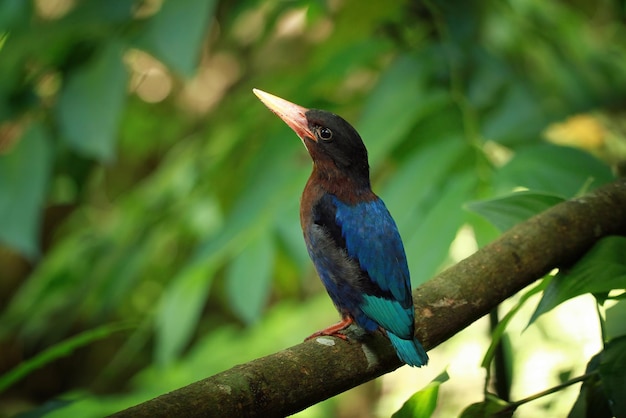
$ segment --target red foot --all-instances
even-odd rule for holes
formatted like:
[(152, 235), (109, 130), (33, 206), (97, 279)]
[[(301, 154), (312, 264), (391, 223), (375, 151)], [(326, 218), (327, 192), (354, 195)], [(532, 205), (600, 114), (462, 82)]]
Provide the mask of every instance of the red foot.
[(330, 326), (322, 330), (316, 332), (311, 335), (304, 340), (307, 341), (313, 338), (320, 336), (334, 336), (342, 339), (347, 341), (347, 336), (339, 332), (342, 331), (353, 323), (353, 319), (350, 317), (345, 317), (338, 323)]

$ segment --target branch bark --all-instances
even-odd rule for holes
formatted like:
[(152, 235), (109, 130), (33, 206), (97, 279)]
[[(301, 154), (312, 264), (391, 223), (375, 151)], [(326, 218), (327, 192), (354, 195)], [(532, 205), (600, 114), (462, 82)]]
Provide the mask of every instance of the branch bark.
[[(620, 179), (583, 197), (564, 202), (512, 228), (495, 241), (418, 288), (414, 293), (417, 335), (427, 350), (439, 345), (487, 313), (504, 300), (555, 268), (570, 265), (579, 258), (598, 240), (608, 235), (626, 235), (626, 179)], [(281, 417), (295, 413), (307, 407), (393, 370), (401, 365), (389, 343), (383, 335), (362, 335), (353, 331), (349, 342), (334, 337), (320, 337), (265, 357), (257, 359), (117, 413), (112, 417), (167, 417), (171, 416), (204, 417)]]

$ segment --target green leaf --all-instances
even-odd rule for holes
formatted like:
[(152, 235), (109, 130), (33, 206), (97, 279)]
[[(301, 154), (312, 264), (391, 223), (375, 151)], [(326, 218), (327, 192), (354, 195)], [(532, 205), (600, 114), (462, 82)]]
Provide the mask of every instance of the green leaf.
[(116, 137), (126, 95), (127, 80), (128, 76), (122, 61), (123, 47), (122, 43), (114, 39), (106, 43), (92, 60), (69, 75), (63, 86), (59, 99), (57, 116), (62, 135), (71, 147), (77, 152), (85, 156), (95, 158), (102, 161), (106, 161), (113, 158)]
[(168, 66), (186, 77), (192, 77), (196, 69), (203, 39), (209, 28), (216, 2), (215, 0), (181, 0), (177, 1), (169, 0), (163, 2), (160, 11), (149, 21), (144, 35), (140, 41), (140, 46), (145, 48)]
[(33, 357), (21, 363), (13, 369), (6, 373), (0, 376), (0, 393), (23, 378), (33, 371), (46, 365), (59, 358), (65, 357), (72, 353), (75, 349), (82, 347), (109, 336), (120, 331), (127, 330), (131, 328), (127, 323), (118, 323), (114, 324), (107, 324), (81, 333), (75, 336), (65, 340), (50, 347)]
[(36, 418), (49, 417), (51, 413), (65, 408), (73, 404), (75, 400), (56, 399), (52, 399), (39, 406), (26, 412), (20, 413), (12, 418)]
[(267, 301), (271, 290), (274, 253), (274, 243), (270, 234), (259, 233), (244, 249), (235, 259), (230, 266), (226, 280), (229, 299), (232, 308), (238, 316), (248, 323), (253, 323), (259, 320), (262, 311)]
[(412, 277), (412, 285), (416, 286), (430, 278), (441, 265), (448, 253), (449, 247), (465, 215), (461, 208), (463, 203), (469, 199), (472, 185), (465, 184), (474, 177), (468, 174), (461, 180), (454, 172), (454, 167), (470, 148), (459, 137), (451, 137), (428, 144), (410, 156), (384, 188), (380, 194), (396, 223), (403, 239)]
[(189, 340), (196, 326), (207, 297), (219, 260), (214, 256), (204, 262), (198, 261), (189, 264), (184, 270), (179, 273), (169, 285), (163, 296), (156, 320), (157, 342), (155, 349), (156, 362), (161, 365), (166, 365), (170, 363), (182, 352)]
[(429, 57), (403, 55), (394, 61), (382, 76), (378, 84), (371, 94), (362, 112), (358, 129), (365, 141), (370, 155), (370, 165), (375, 168), (384, 157), (388, 155), (390, 150), (405, 138), (417, 121), (436, 109), (440, 109), (447, 101), (447, 92), (429, 89), (428, 80), (430, 76)]
[[(18, 28), (22, 25), (25, 25), (32, 12), (33, 7), (32, 3), (19, 0), (6, 0), (0, 3), (0, 33), (3, 33), (12, 29)], [(2, 42), (0, 40), (0, 48)]]
[(516, 407), (515, 405), (500, 399), (492, 395), (487, 395), (483, 402), (475, 403), (469, 406), (461, 413), (460, 418), (508, 418), (512, 417), (515, 411)]
[(464, 220), (464, 212), (461, 206), (469, 199), (476, 185), (477, 179), (472, 175), (466, 173), (451, 177), (444, 185), (444, 192), (425, 215), (419, 217), (419, 225), (411, 231), (405, 231), (403, 235), (413, 287), (417, 286), (431, 278), (442, 265), (448, 254), (450, 245)]
[(392, 415), (392, 418), (427, 418), (431, 417), (437, 405), (439, 387), (443, 383), (450, 379), (447, 371), (444, 371), (421, 390), (413, 394), (403, 405), (397, 412)]
[(606, 316), (604, 329), (606, 334), (605, 337), (607, 341), (622, 335), (626, 335), (626, 300), (619, 300), (617, 303), (606, 310)]
[(491, 343), (485, 355), (481, 364), (481, 367), (485, 368), (489, 373), (491, 363), (495, 354), (495, 351), (502, 338), (507, 327), (511, 320), (530, 298), (541, 291), (543, 291), (549, 281), (544, 279), (537, 285), (532, 288), (522, 295), (518, 301), (498, 323), (498, 324), (492, 332), (491, 339)]
[(466, 208), (476, 213), (481, 215), (488, 220), (501, 231), (505, 231), (518, 223), (528, 219), (533, 216), (565, 200), (561, 197), (544, 193), (539, 193), (527, 191), (511, 193), (510, 195), (493, 199), (471, 202), (466, 204)]
[(401, 232), (418, 226), (422, 221), (416, 216), (416, 212), (429, 211), (442, 194), (442, 185), (446, 183), (454, 171), (455, 164), (471, 149), (459, 136), (440, 139), (432, 143), (426, 144), (411, 155), (398, 170), (384, 188), (380, 194), (395, 220)]
[[(511, 73), (496, 91), (495, 97), (489, 102), (490, 108), (486, 109), (484, 123), (481, 123), (484, 136), (507, 146), (513, 146), (517, 144), (527, 144), (530, 138), (536, 138), (540, 131), (540, 127), (545, 125), (547, 121), (545, 114), (538, 104), (536, 99), (526, 83), (516, 79)], [(491, 78), (500, 76), (509, 69), (503, 68), (497, 68), (498, 76), (487, 74)]]
[(160, 364), (167, 364), (180, 354), (190, 339), (197, 324), (216, 270), (224, 265), (225, 260), (232, 258), (253, 236), (267, 230), (286, 199), (293, 198), (296, 184), (298, 188), (303, 187), (304, 180), (298, 176), (290, 162), (292, 148), (283, 146), (285, 142), (277, 138), (268, 142), (261, 152), (256, 155), (258, 166), (256, 170), (252, 170), (250, 181), (231, 210), (222, 230), (199, 245), (185, 267), (172, 279), (164, 293), (163, 300), (157, 319), (157, 333), (156, 358)]
[(607, 292), (614, 289), (626, 289), (626, 237), (611, 236), (598, 241), (570, 270), (559, 272), (548, 285), (544, 294), (530, 320), (529, 325), (533, 323), (537, 318), (567, 300), (586, 293), (594, 293)]
[(592, 357), (586, 366), (585, 374), (591, 374), (582, 384), (580, 390), (579, 395), (567, 418), (585, 418), (589, 417), (598, 418), (612, 418), (613, 416), (610, 405), (602, 385), (601, 375), (592, 373), (598, 371), (602, 356), (602, 352)]
[(43, 209), (52, 165), (52, 151), (48, 135), (40, 125), (32, 124), (12, 150), (4, 155), (0, 155), (0, 240), (30, 258), (37, 257), (39, 250), (39, 233), (41, 213)]
[(600, 365), (598, 369), (600, 374), (604, 391), (610, 402), (609, 403), (615, 417), (626, 417), (626, 397), (623, 395), (626, 394), (626, 336), (621, 337), (613, 340), (606, 344), (604, 350), (601, 354)]
[[(501, 231), (485, 218), (471, 211), (467, 210), (467, 221), (473, 231), (478, 247), (481, 248), (495, 240), (501, 235)], [(464, 209), (468, 209), (465, 205)]]
[(533, 191), (547, 193), (567, 198), (575, 196), (591, 180), (591, 189), (612, 180), (613, 176), (608, 166), (586, 152), (572, 148), (542, 143), (519, 149), (510, 161), (500, 169), (495, 186), (496, 190), (507, 192), (517, 187), (525, 187)]

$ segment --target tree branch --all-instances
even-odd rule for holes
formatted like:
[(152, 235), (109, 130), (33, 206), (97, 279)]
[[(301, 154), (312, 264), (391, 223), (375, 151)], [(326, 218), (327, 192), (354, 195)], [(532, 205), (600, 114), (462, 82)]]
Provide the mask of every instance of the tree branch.
[[(583, 197), (564, 202), (512, 228), (495, 241), (418, 288), (414, 293), (417, 335), (426, 349), (431, 349), (454, 335), (487, 313), (504, 300), (555, 268), (569, 265), (576, 261), (600, 238), (610, 235), (626, 235), (626, 179), (620, 179)], [(401, 365), (386, 338), (379, 334), (362, 336), (353, 333), (348, 342), (333, 337), (321, 337), (233, 368), (113, 415), (118, 418), (129, 417), (164, 417), (175, 416), (198, 417), (226, 417), (237, 416), (260, 417), (282, 417), (296, 412), (395, 369)]]

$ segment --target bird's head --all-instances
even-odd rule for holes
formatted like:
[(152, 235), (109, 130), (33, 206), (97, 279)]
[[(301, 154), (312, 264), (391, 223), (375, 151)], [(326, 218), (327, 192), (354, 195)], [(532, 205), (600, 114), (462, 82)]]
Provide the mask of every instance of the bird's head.
[(330, 112), (314, 109), (308, 109), (257, 89), (253, 89), (254, 93), (267, 107), (284, 121), (299, 136), (309, 153), (314, 163), (316, 171), (332, 180), (341, 177), (348, 178), (360, 186), (369, 186), (369, 169), (367, 151), (359, 134), (352, 126), (341, 117)]

